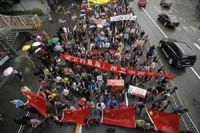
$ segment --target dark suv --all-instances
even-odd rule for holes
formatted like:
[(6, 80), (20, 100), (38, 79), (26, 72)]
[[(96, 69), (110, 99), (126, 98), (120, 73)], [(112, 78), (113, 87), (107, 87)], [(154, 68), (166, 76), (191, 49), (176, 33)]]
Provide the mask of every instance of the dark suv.
[(161, 0), (160, 5), (163, 7), (167, 8), (171, 8), (171, 7), (173, 4), (172, 0)]
[(193, 66), (196, 61), (196, 54), (192, 47), (187, 44), (188, 43), (183, 42), (173, 39), (166, 38), (159, 41), (159, 47), (164, 54), (168, 59), (168, 63), (171, 64), (175, 65), (176, 67), (183, 68)]

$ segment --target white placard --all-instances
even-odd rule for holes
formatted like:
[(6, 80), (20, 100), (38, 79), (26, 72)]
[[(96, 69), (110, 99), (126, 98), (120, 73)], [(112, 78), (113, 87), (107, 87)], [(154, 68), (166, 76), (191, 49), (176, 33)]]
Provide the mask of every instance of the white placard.
[(114, 16), (110, 17), (110, 20), (111, 22), (116, 21), (129, 20), (135, 21), (136, 20), (136, 16), (135, 16), (131, 14), (126, 14), (128, 15), (122, 15)]
[(128, 91), (128, 93), (136, 96), (144, 98), (146, 96), (147, 92), (147, 90), (134, 86), (130, 85)]
[(98, 81), (103, 81), (103, 79), (102, 75), (98, 75), (97, 78)]

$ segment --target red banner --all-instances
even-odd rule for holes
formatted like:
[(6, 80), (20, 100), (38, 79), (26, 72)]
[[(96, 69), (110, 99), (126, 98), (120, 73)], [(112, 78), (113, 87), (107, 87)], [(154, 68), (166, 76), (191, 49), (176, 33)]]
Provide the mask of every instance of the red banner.
[(69, 122), (79, 124), (84, 124), (84, 121), (88, 115), (91, 110), (91, 107), (87, 107), (83, 109), (73, 110), (67, 109), (63, 110), (63, 115), (61, 120), (59, 121), (64, 123), (66, 122)]
[(150, 118), (155, 127), (156, 130), (165, 132), (166, 133), (177, 133), (179, 132), (180, 118), (178, 114), (174, 114), (166, 112), (161, 112), (151, 109), (147, 111), (148, 115)]
[(79, 64), (86, 65), (91, 67), (95, 67), (105, 71), (109, 71), (119, 74), (123, 73), (124, 74), (140, 76), (157, 76), (164, 77), (170, 80), (174, 79), (175, 77), (174, 75), (170, 74), (165, 74), (154, 72), (150, 72), (135, 70), (131, 69), (118, 66), (102, 61), (94, 60), (95, 59), (90, 59), (80, 58), (66, 54), (61, 54), (60, 57), (61, 59), (65, 59), (65, 60)]
[(135, 113), (136, 115), (135, 107), (127, 107), (129, 108), (113, 109), (105, 109), (103, 110), (102, 119), (102, 123), (105, 124), (113, 125), (118, 126), (126, 127), (131, 128), (135, 128), (136, 126)]
[(23, 95), (25, 95), (28, 99), (28, 104), (32, 106), (33, 107), (45, 117), (47, 115), (46, 110), (46, 102), (45, 98), (42, 97), (37, 94), (34, 94), (26, 90), (22, 90)]

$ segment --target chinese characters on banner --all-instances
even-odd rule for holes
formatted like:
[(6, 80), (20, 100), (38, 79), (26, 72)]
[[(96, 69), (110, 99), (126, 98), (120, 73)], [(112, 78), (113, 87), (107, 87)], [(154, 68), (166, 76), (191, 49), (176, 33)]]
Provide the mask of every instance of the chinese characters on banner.
[(136, 20), (136, 16), (135, 16), (131, 14), (126, 14), (128, 15), (122, 15), (114, 16), (110, 17), (110, 20), (111, 22), (116, 21), (131, 20), (134, 21)]
[(146, 94), (147, 94), (147, 90), (134, 86), (130, 85), (128, 91), (128, 93), (139, 97), (145, 98)]
[(110, 86), (124, 86), (124, 80), (112, 79), (107, 79), (107, 85)]
[(171, 74), (166, 74), (155, 72), (151, 72), (136, 70), (122, 67), (118, 66), (102, 61), (100, 61), (92, 59), (80, 58), (66, 54), (61, 54), (60, 57), (62, 59), (64, 59), (71, 62), (83, 65), (86, 65), (90, 67), (94, 67), (105, 71), (109, 71), (117, 74), (123, 74), (139, 76), (153, 76), (157, 77), (157, 76), (161, 77), (165, 77), (167, 79), (171, 80), (175, 78), (175, 76)]

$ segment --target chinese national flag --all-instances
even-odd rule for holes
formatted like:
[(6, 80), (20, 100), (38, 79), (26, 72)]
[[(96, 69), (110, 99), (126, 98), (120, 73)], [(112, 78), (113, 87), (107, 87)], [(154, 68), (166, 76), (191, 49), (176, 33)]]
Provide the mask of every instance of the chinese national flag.
[(37, 94), (35, 94), (25, 90), (22, 90), (23, 95), (25, 95), (28, 99), (28, 104), (32, 106), (33, 107), (45, 117), (47, 113), (46, 112), (46, 100), (42, 97)]
[(63, 115), (61, 120), (59, 121), (62, 122), (70, 122), (78, 124), (84, 124), (84, 121), (86, 117), (87, 117), (91, 110), (91, 107), (87, 107), (83, 109), (73, 110), (67, 109), (63, 110)]
[(105, 109), (103, 110), (102, 121), (103, 124), (107, 124), (112, 125), (126, 127), (130, 128), (134, 128), (136, 127), (135, 116), (135, 107), (127, 107), (129, 108), (113, 109)]
[(179, 115), (177, 114), (175, 114), (167, 112), (161, 112), (151, 109), (149, 110), (147, 110), (147, 112), (151, 120), (154, 125), (156, 130), (165, 132), (166, 133), (178, 133), (179, 131), (179, 126), (180, 122), (179, 119)]

